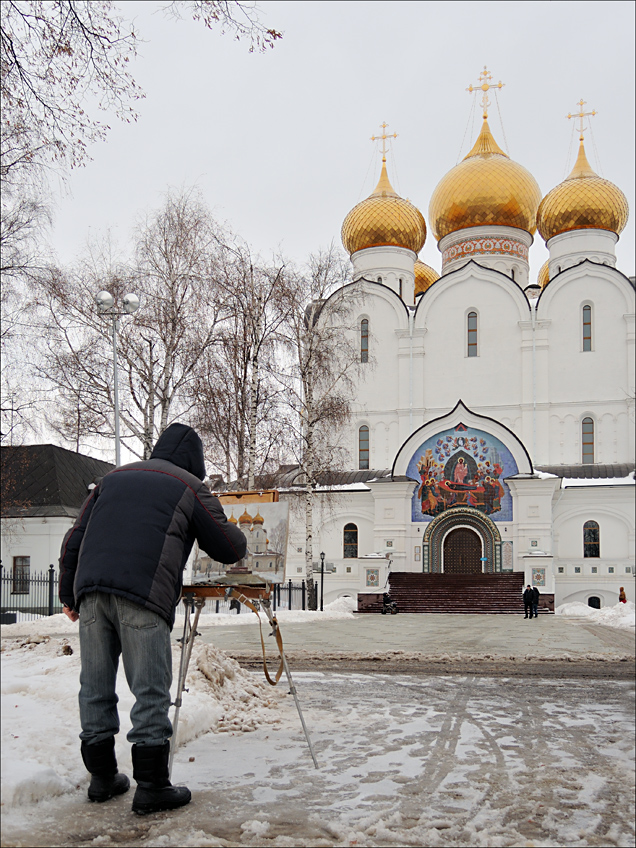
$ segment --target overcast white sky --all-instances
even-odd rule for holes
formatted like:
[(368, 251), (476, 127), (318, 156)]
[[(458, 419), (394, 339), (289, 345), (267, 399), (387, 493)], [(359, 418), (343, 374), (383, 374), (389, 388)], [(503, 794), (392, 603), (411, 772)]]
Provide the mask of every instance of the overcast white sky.
[[(565, 117), (582, 97), (598, 114), (592, 121), (598, 161), (590, 133), (586, 133), (588, 157), (593, 167), (627, 194), (633, 216), (617, 246), (618, 266), (625, 273), (634, 274), (634, 4), (628, 2), (325, 2), (260, 2), (263, 23), (284, 32), (284, 39), (264, 54), (248, 54), (247, 45), (192, 21), (166, 19), (155, 1), (118, 3), (145, 40), (132, 70), (146, 93), (137, 124), (125, 125), (112, 118), (108, 141), (92, 146), (93, 162), (72, 174), (67, 191), (60, 196), (51, 240), (61, 262), (73, 262), (89, 235), (111, 230), (123, 245), (139, 212), (158, 206), (167, 187), (197, 185), (213, 211), (264, 256), (278, 249), (297, 261), (334, 240), (339, 244), (341, 222), (351, 207), (372, 191), (379, 173), (379, 158), (370, 139), (384, 120), (399, 134), (388, 162), (394, 187), (421, 209), (428, 224), (428, 202), (438, 181), (472, 145), (480, 123), (478, 110), (474, 126), (466, 132), (472, 97), (465, 89), (476, 82), (484, 65), (506, 85), (498, 96), (510, 156), (532, 171), (544, 195), (567, 175), (575, 159), (577, 143), (573, 123)], [(439, 271), (442, 260), (430, 231), (421, 257)], [(531, 278), (548, 254), (538, 233), (531, 251)], [(495, 102), (489, 120), (497, 141), (506, 148)]]

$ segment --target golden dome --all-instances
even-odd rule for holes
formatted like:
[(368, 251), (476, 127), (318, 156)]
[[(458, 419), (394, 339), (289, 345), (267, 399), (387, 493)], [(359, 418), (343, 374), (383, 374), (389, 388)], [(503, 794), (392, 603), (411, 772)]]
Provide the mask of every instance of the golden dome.
[(537, 284), (542, 288), (546, 286), (549, 281), (549, 263), (547, 259), (541, 267), (538, 274)]
[(247, 509), (246, 508), (243, 514), (242, 514), (238, 520), (238, 524), (240, 525), (245, 524), (252, 524), (253, 520), (252, 518), (247, 511)]
[(257, 510), (257, 513), (253, 520), (253, 524), (263, 525), (264, 523), (264, 519)]
[(418, 259), (414, 262), (415, 280), (415, 296), (422, 293), (428, 289), (440, 276), (434, 269), (425, 263)]
[(536, 211), (541, 200), (541, 192), (535, 179), (523, 166), (511, 160), (497, 144), (490, 130), (488, 123), (485, 119), (480, 134), (472, 149), (462, 161), (445, 175), (436, 187), (429, 205), (429, 221), (431, 229), (438, 241), (451, 233), (467, 228), (479, 226), (504, 226), (522, 229), (531, 234), (536, 231)]
[(234, 516), (232, 510), (231, 517), (228, 519), (229, 523), (237, 524), (237, 520)]
[(593, 171), (585, 155), (583, 140), (581, 139), (577, 160), (571, 173), (565, 180), (550, 191), (542, 200), (537, 213), (537, 223), (540, 234), (547, 241), (558, 234), (575, 230), (590, 229), (601, 229), (620, 234), (626, 225), (629, 212), (628, 204), (625, 196), (621, 190), (611, 182), (600, 177)]
[(343, 223), (341, 233), (343, 245), (350, 255), (366, 248), (381, 246), (394, 246), (406, 248), (418, 253), (424, 244), (426, 237), (426, 227), (423, 215), (413, 204), (398, 195), (392, 187), (388, 178), (385, 159), (383, 159), (380, 179), (373, 193), (367, 198), (356, 205), (348, 214)]

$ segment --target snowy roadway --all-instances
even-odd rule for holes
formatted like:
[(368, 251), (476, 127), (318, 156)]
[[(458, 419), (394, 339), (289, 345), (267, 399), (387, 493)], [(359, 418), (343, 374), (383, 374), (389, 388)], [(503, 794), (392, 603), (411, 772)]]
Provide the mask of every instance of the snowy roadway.
[[(79, 757), (76, 699), (79, 662), (76, 635), (33, 635), (28, 639), (3, 639), (2, 716), (3, 846), (398, 846), (632, 846), (634, 840), (633, 683), (628, 681), (561, 680), (471, 676), (347, 675), (297, 672), (295, 679), (321, 769), (313, 769), (292, 699), (282, 685), (275, 690), (262, 683), (262, 674), (245, 671), (211, 644), (195, 644), (173, 778), (193, 789), (194, 801), (184, 809), (140, 819), (130, 812), (130, 794), (97, 806), (85, 801), (87, 778)], [(121, 768), (131, 774), (126, 734), (131, 697), (120, 674), (122, 730), (116, 741)]]

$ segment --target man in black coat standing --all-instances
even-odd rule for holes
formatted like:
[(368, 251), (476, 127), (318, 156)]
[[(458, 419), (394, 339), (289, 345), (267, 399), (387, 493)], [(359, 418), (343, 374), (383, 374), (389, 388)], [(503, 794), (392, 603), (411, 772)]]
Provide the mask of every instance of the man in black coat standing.
[(523, 594), (524, 612), (524, 618), (532, 619), (533, 604), (534, 596), (533, 591), (530, 585), (528, 585)]
[(535, 585), (532, 589), (533, 596), (532, 605), (532, 611), (534, 614), (535, 621), (538, 617), (538, 608), (540, 596), (539, 590)]
[(245, 557), (246, 539), (242, 532), (227, 520), (220, 503), (203, 482), (205, 471), (202, 443), (197, 433), (185, 424), (170, 425), (159, 438), (149, 460), (122, 466), (106, 475), (85, 502), (76, 521), (63, 540), (60, 561), (60, 599), (70, 620), (79, 620), (81, 666), (79, 699), (82, 759), (91, 775), (88, 796), (91, 801), (104, 801), (129, 789), (129, 779), (117, 770), (114, 737), (119, 730), (116, 688), (117, 668), (121, 654), (127, 681), (136, 701), (130, 713), (132, 728), (127, 737), (132, 744), (133, 776), (138, 784), (131, 809), (140, 814), (181, 807), (191, 800), (189, 789), (170, 785), (168, 767), (172, 726), (168, 716), (172, 675), (171, 632), (182, 587), (182, 573), (195, 540), (212, 559), (229, 564)]

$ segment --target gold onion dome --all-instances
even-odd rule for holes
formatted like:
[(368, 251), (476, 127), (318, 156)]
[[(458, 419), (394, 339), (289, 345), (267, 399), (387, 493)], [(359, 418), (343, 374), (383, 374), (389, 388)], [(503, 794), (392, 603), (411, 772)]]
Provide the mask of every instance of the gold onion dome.
[(535, 179), (524, 167), (510, 159), (495, 141), (485, 118), (480, 134), (471, 150), (461, 162), (444, 176), (435, 189), (429, 205), (429, 222), (433, 233), (438, 241), (451, 233), (471, 227), (484, 226), (504, 226), (522, 229), (531, 234), (536, 231), (536, 212), (541, 200), (541, 192)]
[(539, 270), (538, 275), (537, 283), (542, 289), (546, 286), (549, 281), (549, 262), (547, 259), (543, 264)]
[(253, 520), (253, 524), (263, 525), (264, 523), (264, 519), (257, 510), (257, 513)]
[(237, 520), (234, 516), (233, 512), (232, 510), (231, 517), (228, 519), (229, 523), (237, 524)]
[(381, 174), (378, 184), (370, 196), (356, 205), (348, 214), (343, 223), (341, 233), (343, 245), (350, 255), (366, 248), (382, 246), (393, 246), (406, 248), (418, 253), (423, 246), (426, 238), (426, 226), (424, 218), (420, 211), (409, 201), (399, 196), (392, 187), (388, 177), (385, 158), (383, 158)]
[(434, 282), (440, 278), (440, 275), (430, 266), (418, 259), (414, 262), (415, 284), (415, 295), (421, 294), (429, 288)]
[(565, 180), (550, 191), (542, 200), (537, 213), (537, 223), (539, 231), (545, 241), (564, 232), (586, 229), (601, 229), (620, 234), (627, 223), (629, 210), (625, 195), (618, 187), (609, 181), (598, 176), (592, 169), (585, 154), (583, 141), (581, 139), (577, 160), (571, 173)]
[(242, 514), (238, 520), (239, 525), (246, 524), (252, 524), (253, 520), (252, 518), (247, 511), (247, 509), (246, 508), (243, 514)]

